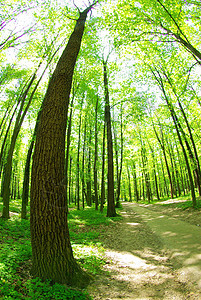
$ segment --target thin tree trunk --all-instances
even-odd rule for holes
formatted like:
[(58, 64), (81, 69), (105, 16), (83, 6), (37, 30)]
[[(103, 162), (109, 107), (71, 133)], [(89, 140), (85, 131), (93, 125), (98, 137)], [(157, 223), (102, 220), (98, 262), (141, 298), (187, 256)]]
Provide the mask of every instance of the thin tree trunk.
[(127, 164), (127, 169), (128, 183), (129, 197), (129, 201), (132, 202), (132, 197), (131, 186), (130, 173), (128, 165)]
[(146, 195), (149, 203), (150, 203), (152, 199), (152, 195), (150, 183), (150, 177), (147, 167), (148, 161), (147, 159), (145, 145), (143, 143), (142, 139), (140, 137), (141, 145), (141, 153), (143, 169), (144, 176), (146, 188)]
[(27, 210), (26, 210), (28, 203), (29, 192), (29, 188), (30, 170), (30, 165), (32, 153), (34, 145), (34, 139), (32, 139), (28, 150), (27, 155), (25, 167), (24, 172), (23, 186), (22, 199), (21, 216), (22, 219), (27, 219)]
[(164, 187), (167, 197), (169, 197), (169, 192), (166, 180), (165, 175), (164, 167), (163, 162), (161, 155), (160, 153), (160, 159), (162, 170), (164, 185)]
[(85, 119), (84, 134), (83, 141), (82, 162), (82, 170), (81, 174), (82, 188), (82, 205), (84, 210), (85, 205), (85, 201), (84, 201), (86, 197), (85, 180), (85, 156), (86, 140), (86, 129), (87, 125), (86, 121), (86, 117), (85, 115)]
[(182, 187), (182, 189), (185, 196), (186, 190), (185, 192), (184, 180), (183, 175), (182, 164), (180, 155), (178, 147), (176, 142), (174, 138), (176, 150), (179, 164), (179, 168), (180, 170), (179, 175)]
[(155, 159), (154, 150), (150, 145), (149, 143), (150, 151), (151, 149), (152, 160), (153, 166), (154, 178), (155, 188), (156, 192), (157, 200), (160, 201), (159, 190), (158, 185), (158, 181), (156, 171), (156, 166)]
[(81, 136), (81, 132), (82, 116), (82, 111), (83, 99), (82, 101), (80, 111), (79, 125), (78, 134), (78, 139), (77, 156), (77, 166), (76, 173), (77, 179), (76, 183), (77, 199), (77, 208), (79, 211), (80, 207), (80, 150)]
[(169, 166), (166, 154), (166, 151), (164, 141), (163, 133), (160, 123), (158, 124), (160, 125), (161, 139), (160, 139), (155, 127), (153, 123), (152, 123), (155, 134), (160, 145), (163, 152), (163, 154), (164, 158), (167, 171), (170, 185), (171, 200), (172, 199), (174, 198), (174, 191), (172, 179)]
[(70, 110), (70, 114), (68, 120), (67, 137), (66, 149), (65, 164), (65, 184), (67, 199), (67, 203), (71, 204), (70, 203), (68, 200), (68, 170), (69, 156), (70, 144), (71, 140), (70, 139), (71, 135), (72, 121), (73, 105), (74, 98), (74, 94), (73, 92), (73, 96), (71, 100)]
[(69, 206), (71, 203), (71, 197), (72, 199), (71, 192), (72, 187), (71, 189), (72, 177), (72, 158), (70, 155), (69, 161), (70, 159), (69, 174), (69, 185), (68, 196), (68, 200)]
[(189, 164), (187, 155), (181, 138), (180, 134), (175, 117), (173, 114), (172, 116), (175, 126), (177, 133), (178, 138), (181, 146), (182, 148), (183, 154), (185, 159), (186, 165), (188, 172), (190, 187), (192, 199), (193, 205), (194, 208), (196, 205), (196, 199), (194, 185), (192, 176), (190, 166)]
[(132, 161), (133, 171), (133, 175), (134, 191), (134, 196), (136, 200), (136, 202), (139, 202), (140, 198), (139, 195), (137, 182), (136, 169), (135, 161), (133, 159)]
[(174, 166), (174, 159), (172, 155), (172, 152), (171, 152), (169, 143), (167, 141), (166, 139), (167, 151), (169, 155), (171, 167), (171, 169), (172, 177), (171, 175), (173, 187), (174, 193), (174, 194), (177, 198), (177, 191), (176, 176)]
[(94, 188), (95, 204), (95, 209), (98, 210), (98, 195), (97, 184), (98, 186), (97, 179), (97, 169), (98, 153), (98, 131), (97, 124), (98, 108), (98, 101), (99, 99), (97, 95), (97, 98), (95, 110), (95, 141), (94, 158)]
[(18, 135), (23, 121), (26, 113), (33, 97), (30, 96), (30, 98), (24, 111), (23, 113), (23, 109), (27, 95), (35, 79), (36, 74), (34, 73), (27, 87), (22, 96), (21, 104), (17, 115), (13, 132), (10, 145), (6, 159), (4, 180), (3, 185), (3, 203), (2, 218), (7, 219), (9, 218), (9, 212), (10, 192), (10, 186), (11, 182), (12, 168), (13, 154)]
[[(20, 105), (20, 100), (22, 96), (23, 95), (20, 95), (16, 106), (9, 121), (9, 123), (7, 127), (5, 135), (1, 146), (0, 159), (0, 166), (2, 166), (3, 162), (2, 159), (4, 155), (6, 144), (8, 136), (11, 126), (11, 125), (13, 121), (13, 119), (17, 110), (19, 103)], [(0, 172), (0, 176), (1, 178), (1, 174)], [(3, 168), (0, 168), (0, 169), (1, 170)]]
[(114, 194), (114, 176), (113, 155), (113, 143), (112, 139), (111, 118), (110, 110), (109, 97), (108, 80), (107, 75), (107, 64), (104, 60), (103, 62), (104, 78), (104, 82), (105, 102), (105, 117), (107, 132), (107, 144), (108, 164), (108, 177), (107, 198), (107, 217), (115, 217), (116, 215), (115, 205)]
[(105, 202), (105, 138), (106, 124), (104, 119), (103, 137), (102, 152), (102, 169), (101, 186), (101, 199), (100, 212), (103, 212), (103, 210)]
[(40, 110), (38, 114), (37, 118), (33, 135), (27, 154), (27, 155), (24, 172), (23, 186), (22, 197), (21, 219), (27, 219), (27, 213), (26, 208), (28, 204), (29, 192), (30, 171), (30, 165), (32, 154), (33, 149), (37, 132), (40, 118), (41, 110)]
[(121, 183), (121, 177), (123, 165), (123, 127), (122, 110), (122, 103), (121, 105), (121, 117), (120, 115), (121, 119), (121, 147), (120, 166), (119, 170), (117, 186), (116, 201), (116, 208), (120, 208), (120, 199)]
[[(175, 127), (180, 144), (182, 149), (185, 160), (189, 178), (190, 187), (192, 199), (193, 207), (197, 206), (196, 205), (196, 199), (194, 185), (190, 167), (187, 154), (186, 153), (185, 148), (182, 141), (179, 129), (181, 130), (181, 128), (179, 124), (178, 119), (172, 104), (169, 100), (164, 87), (163, 80), (159, 71), (155, 69), (157, 75), (155, 73), (151, 68), (152, 73), (157, 81), (162, 91), (166, 102), (168, 107), (171, 114), (172, 119), (175, 126)], [(158, 77), (156, 76), (158, 75)]]
[(86, 198), (87, 204), (88, 206), (92, 206), (92, 202), (91, 187), (91, 128), (89, 134), (88, 152), (88, 161), (87, 174), (86, 178), (87, 188), (87, 200)]
[(36, 74), (40, 67), (42, 63), (41, 61), (38, 66), (38, 67), (34, 73), (31, 77), (24, 92), (23, 91), (20, 103), (20, 107), (17, 115), (13, 132), (10, 146), (6, 160), (5, 171), (5, 177), (3, 189), (3, 205), (2, 218), (7, 219), (9, 218), (9, 208), (10, 186), (11, 176), (12, 170), (12, 166), (13, 154), (18, 135), (20, 131), (21, 127), (29, 108), (31, 104), (36, 91), (48, 67), (56, 52), (55, 52), (49, 62), (47, 62), (46, 66), (43, 71), (41, 75), (35, 85), (32, 91), (26, 104), (25, 105), (25, 101), (32, 86), (36, 77)]
[(181, 112), (185, 121), (189, 134), (191, 142), (193, 147), (193, 151), (192, 151), (185, 132), (182, 127), (174, 110), (175, 117), (177, 121), (177, 124), (181, 132), (185, 142), (189, 154), (190, 160), (191, 158), (191, 163), (195, 177), (195, 181), (198, 189), (199, 195), (200, 197), (201, 195), (201, 173), (199, 160), (197, 151), (192, 132), (186, 115), (179, 97), (170, 78), (166, 72), (167, 71), (163, 70), (163, 73), (166, 78), (168, 81), (177, 100)]

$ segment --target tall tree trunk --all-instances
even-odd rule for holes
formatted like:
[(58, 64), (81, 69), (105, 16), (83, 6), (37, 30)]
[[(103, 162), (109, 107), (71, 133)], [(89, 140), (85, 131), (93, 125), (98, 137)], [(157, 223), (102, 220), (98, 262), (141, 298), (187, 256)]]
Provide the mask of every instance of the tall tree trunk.
[(9, 218), (9, 212), (10, 192), (10, 187), (11, 181), (12, 169), (13, 155), (18, 135), (26, 113), (33, 97), (30, 96), (30, 98), (26, 107), (23, 113), (23, 110), (25, 103), (26, 98), (31, 87), (35, 79), (36, 75), (35, 73), (34, 73), (29, 82), (27, 87), (22, 96), (21, 103), (16, 119), (10, 145), (6, 159), (5, 168), (4, 180), (3, 185), (3, 203), (2, 218), (7, 219)]
[(105, 138), (106, 124), (104, 119), (103, 137), (102, 152), (102, 169), (101, 186), (101, 199), (100, 212), (103, 212), (103, 210), (105, 202)]
[(3, 140), (1, 147), (0, 158), (0, 176), (1, 178), (1, 173), (3, 165), (3, 158), (5, 158), (5, 148), (7, 148), (7, 141), (8, 135), (10, 131), (11, 125), (12, 123), (16, 112), (19, 104), (20, 103), (20, 99), (18, 99), (18, 101), (11, 116), (9, 121), (8, 124)]
[(99, 99), (97, 95), (97, 98), (95, 110), (95, 141), (94, 158), (94, 188), (95, 204), (95, 209), (98, 210), (98, 193), (97, 184), (98, 186), (97, 177), (97, 169), (98, 153), (98, 129), (97, 125), (98, 109), (98, 101)]
[(71, 188), (72, 178), (72, 158), (70, 155), (69, 162), (70, 160), (69, 171), (69, 182), (68, 197), (68, 203), (70, 206), (71, 202), (71, 198), (72, 198), (71, 194), (72, 186)]
[(153, 168), (154, 176), (155, 189), (158, 202), (159, 200), (160, 202), (159, 190), (158, 185), (158, 181), (156, 171), (156, 164), (155, 159), (154, 150), (151, 146), (149, 142), (148, 142), (150, 149), (152, 157)]
[[(181, 102), (171, 81), (170, 80), (169, 76), (165, 73), (165, 75), (168, 80), (177, 99), (178, 104), (186, 124), (189, 134), (191, 142), (193, 147), (193, 151), (192, 151), (187, 138), (185, 132), (182, 128), (179, 122), (178, 123), (178, 125), (181, 131), (186, 144), (187, 150), (188, 148), (189, 155), (195, 176), (199, 194), (200, 197), (201, 195), (201, 172), (199, 159), (197, 150), (192, 131), (187, 118), (186, 114), (184, 110)], [(178, 117), (177, 120), (178, 121)], [(193, 153), (194, 151), (194, 155)]]
[(172, 179), (169, 166), (167, 158), (165, 145), (164, 141), (163, 132), (161, 126), (161, 124), (159, 123), (161, 135), (161, 139), (159, 136), (157, 132), (154, 124), (152, 123), (154, 131), (161, 148), (162, 149), (164, 158), (167, 171), (170, 185), (170, 191), (172, 200), (174, 197), (174, 191)]
[[(3, 189), (3, 205), (2, 218), (8, 219), (9, 217), (9, 208), (10, 186), (11, 176), (12, 170), (12, 166), (13, 154), (18, 135), (20, 131), (21, 127), (29, 108), (31, 104), (36, 91), (48, 67), (56, 52), (55, 52), (50, 60), (50, 61), (47, 62), (45, 67), (41, 75), (37, 81), (31, 92), (29, 98), (28, 96), (29, 92), (32, 87), (35, 80), (37, 71), (39, 70), (42, 63), (43, 62), (40, 62), (36, 70), (33, 74), (25, 87), (25, 91), (22, 93), (20, 103), (20, 107), (17, 115), (13, 132), (10, 146), (6, 160), (5, 171), (5, 177)], [(28, 98), (27, 103), (26, 100), (27, 96)]]
[(116, 165), (116, 179), (115, 181), (116, 185), (115, 183), (116, 195), (117, 193), (118, 186), (119, 176), (119, 161), (118, 152), (117, 137), (116, 129), (113, 121), (113, 128), (114, 144), (114, 150)]
[(81, 173), (82, 189), (82, 204), (84, 210), (85, 204), (85, 198), (88, 198), (86, 197), (85, 180), (85, 156), (86, 140), (86, 128), (87, 126), (86, 117), (85, 115), (85, 119), (84, 134), (83, 143), (82, 160), (82, 169)]
[[(5, 152), (5, 148), (7, 144), (6, 142), (7, 142), (8, 135), (10, 131), (11, 126), (16, 112), (21, 100), (22, 100), (22, 92), (18, 99), (17, 103), (11, 116), (8, 124), (4, 138), (1, 146), (0, 159), (0, 170), (2, 170), (3, 160), (2, 160), (5, 155), (4, 156)], [(0, 178), (1, 176), (1, 171), (0, 173)], [(24, 86), (23, 90), (25, 88)]]
[(186, 165), (188, 172), (190, 187), (192, 199), (193, 206), (195, 207), (196, 205), (196, 198), (194, 186), (193, 180), (191, 172), (190, 166), (187, 155), (185, 149), (185, 148), (182, 141), (177, 123), (174, 115), (172, 113), (172, 116), (175, 126), (178, 138), (182, 149), (186, 164)]
[(80, 268), (74, 259), (70, 242), (68, 225), (67, 220), (67, 200), (64, 182), (65, 172), (65, 143), (68, 107), (74, 69), (80, 47), (87, 15), (95, 3), (82, 12), (69, 39), (68, 43), (61, 56), (50, 80), (43, 103), (40, 122), (37, 134), (32, 168), (31, 197), (31, 214), (30, 219), (32, 250), (32, 268), (31, 272), (34, 277), (38, 277), (44, 280), (49, 279), (50, 281), (80, 286), (84, 286), (89, 278)]
[(193, 147), (193, 152), (192, 150), (185, 132), (182, 127), (177, 116), (173, 107), (172, 108), (174, 111), (175, 116), (180, 132), (181, 132), (186, 145), (186, 147), (188, 151), (190, 160), (191, 160), (191, 164), (195, 178), (195, 182), (198, 189), (199, 195), (200, 197), (201, 195), (201, 173), (199, 160), (197, 151), (192, 132), (186, 115), (179, 97), (174, 86), (173, 82), (172, 82), (170, 77), (166, 71), (164, 70), (163, 69), (163, 73), (165, 77), (168, 81), (169, 85), (170, 85), (175, 96), (179, 105), (179, 107), (185, 121), (189, 134), (191, 142)]
[(175, 140), (175, 138), (174, 138), (176, 150), (178, 159), (180, 173), (179, 171), (180, 182), (181, 181), (182, 190), (185, 196), (186, 191), (185, 193), (184, 179), (182, 167), (182, 163), (181, 156), (179, 152), (178, 146)]
[[(119, 172), (117, 179), (118, 179), (117, 184), (116, 201), (116, 208), (120, 208), (120, 199), (121, 183), (121, 177), (123, 165), (123, 127), (122, 110), (122, 102), (121, 105), (121, 116), (120, 114), (121, 122), (121, 151)], [(118, 162), (118, 157), (117, 160)], [(118, 168), (117, 169), (118, 171)]]
[(10, 111), (8, 106), (4, 114), (4, 115), (1, 120), (0, 127), (0, 139), (2, 135), (4, 130), (6, 121), (11, 111), (14, 106), (14, 104), (10, 109)]
[(128, 165), (127, 164), (127, 169), (128, 183), (129, 197), (129, 201), (132, 202), (132, 196), (131, 187), (130, 172)]
[(132, 160), (133, 171), (133, 175), (134, 191), (134, 195), (136, 202), (139, 202), (140, 199), (138, 189), (137, 183), (136, 168), (135, 162), (136, 161)]
[(181, 195), (180, 183), (179, 179), (180, 179), (178, 168), (178, 164), (176, 164), (176, 160), (177, 161), (175, 156), (174, 149), (174, 144), (173, 146), (171, 142), (169, 142), (169, 146), (170, 152), (172, 154), (170, 154), (172, 158), (174, 171), (175, 175), (175, 183), (177, 187), (177, 190), (180, 197)]
[(91, 188), (91, 133), (92, 135), (91, 128), (89, 133), (88, 150), (88, 161), (87, 174), (86, 178), (87, 190), (87, 195), (86, 202), (87, 200), (87, 205), (90, 206), (92, 205), (92, 201)]
[(146, 189), (146, 195), (149, 203), (150, 203), (152, 199), (152, 195), (150, 181), (150, 177), (149, 172), (147, 167), (148, 163), (148, 161), (146, 153), (146, 149), (144, 144), (141, 138), (140, 137), (141, 145), (141, 152), (142, 162), (144, 177)]
[(115, 205), (114, 194), (114, 176), (113, 155), (113, 143), (112, 139), (111, 118), (110, 110), (109, 97), (108, 79), (107, 74), (107, 64), (104, 60), (103, 62), (104, 78), (104, 82), (105, 102), (105, 117), (107, 132), (107, 144), (108, 164), (108, 175), (107, 180), (108, 178), (107, 195), (107, 217), (115, 217), (116, 215)]
[(196, 205), (196, 198), (193, 180), (191, 172), (190, 164), (189, 163), (187, 154), (184, 146), (182, 140), (179, 129), (181, 130), (178, 119), (172, 104), (167, 95), (166, 92), (164, 85), (163, 79), (160, 73), (157, 69), (155, 69), (155, 73), (151, 68), (152, 73), (154, 76), (160, 87), (162, 91), (166, 102), (170, 112), (177, 134), (182, 150), (186, 164), (187, 169), (189, 178), (190, 187), (192, 199), (193, 206), (195, 207)]
[(174, 159), (171, 151), (170, 148), (169, 141), (168, 143), (166, 139), (167, 151), (169, 155), (171, 168), (171, 174), (173, 175), (171, 175), (173, 187), (174, 193), (174, 194), (177, 198), (177, 190), (176, 177), (174, 165)]
[(164, 189), (167, 196), (168, 197), (169, 197), (169, 193), (168, 186), (166, 180), (164, 168), (162, 157), (161, 153), (160, 155), (160, 159), (162, 171), (164, 184)]
[(34, 145), (34, 139), (32, 139), (28, 150), (27, 155), (24, 172), (23, 186), (22, 199), (21, 217), (23, 219), (27, 219), (27, 211), (26, 209), (28, 204), (29, 192), (30, 167), (31, 158)]
[(80, 111), (79, 126), (78, 133), (79, 131), (78, 135), (78, 139), (77, 156), (77, 163), (76, 176), (77, 178), (76, 183), (77, 199), (77, 208), (79, 211), (80, 207), (80, 150), (81, 136), (81, 132), (82, 116), (82, 109), (83, 101), (84, 97), (82, 100)]
[(65, 186), (67, 198), (67, 203), (71, 204), (70, 203), (68, 200), (68, 171), (69, 155), (70, 146), (71, 138), (70, 140), (71, 135), (72, 119), (73, 109), (74, 93), (73, 94), (71, 101), (70, 108), (70, 112), (68, 120), (67, 137), (66, 148), (65, 165)]
[(36, 122), (34, 131), (28, 151), (25, 165), (24, 174), (23, 184), (22, 199), (21, 217), (22, 219), (26, 219), (27, 217), (27, 213), (26, 208), (28, 204), (29, 192), (30, 171), (30, 166), (32, 154), (33, 149), (37, 132), (38, 129), (39, 119), (40, 121), (41, 109), (38, 114)]

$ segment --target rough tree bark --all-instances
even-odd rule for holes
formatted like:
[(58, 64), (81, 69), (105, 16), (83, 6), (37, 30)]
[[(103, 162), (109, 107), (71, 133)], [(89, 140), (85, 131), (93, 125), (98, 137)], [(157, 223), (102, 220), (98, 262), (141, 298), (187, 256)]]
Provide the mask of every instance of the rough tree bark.
[(48, 279), (52, 282), (56, 282), (79, 286), (84, 286), (88, 281), (89, 277), (79, 267), (74, 258), (70, 242), (68, 225), (67, 220), (67, 200), (64, 182), (65, 174), (64, 170), (65, 164), (65, 143), (68, 107), (74, 69), (80, 47), (87, 15), (96, 2), (80, 13), (73, 32), (70, 37), (68, 43), (61, 56), (50, 80), (43, 103), (40, 122), (36, 138), (35, 150), (33, 157), (31, 193), (31, 213), (30, 218), (32, 250), (32, 268), (31, 272), (34, 277), (38, 277), (44, 280)]

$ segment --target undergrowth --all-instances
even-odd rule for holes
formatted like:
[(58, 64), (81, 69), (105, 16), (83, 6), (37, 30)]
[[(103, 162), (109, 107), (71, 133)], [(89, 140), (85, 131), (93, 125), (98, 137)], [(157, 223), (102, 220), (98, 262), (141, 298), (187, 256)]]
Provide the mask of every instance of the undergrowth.
[[(86, 292), (70, 288), (63, 285), (57, 284), (52, 285), (48, 282), (41, 282), (40, 279), (33, 279), (29, 273), (31, 266), (31, 249), (29, 220), (20, 220), (20, 200), (11, 202), (11, 210), (16, 213), (7, 221), (0, 219), (0, 299), (49, 299), (53, 300), (59, 299), (82, 300), (91, 298)], [(99, 240), (100, 227), (105, 231), (107, 226), (120, 218), (105, 218), (106, 212), (102, 214), (93, 208), (87, 208), (84, 210), (70, 210), (68, 218), (71, 242), (75, 257), (80, 265), (92, 275), (102, 272), (102, 267), (105, 263), (103, 258), (104, 250)]]
[(194, 208), (196, 211), (196, 209), (200, 209), (201, 207), (201, 200), (199, 199), (197, 199), (197, 203), (195, 207), (193, 207), (192, 201), (188, 200), (184, 202), (178, 203), (177, 207), (178, 207), (184, 210), (190, 208)]
[[(166, 197), (167, 198), (161, 198), (160, 200), (154, 199), (153, 201), (149, 202), (147, 200), (145, 201), (141, 201), (138, 203), (149, 204), (159, 204), (168, 207), (168, 206), (172, 206), (180, 208), (184, 210), (190, 208), (192, 208), (196, 210), (201, 208), (201, 199), (199, 196), (198, 198), (198, 193), (196, 193), (197, 195), (197, 200), (196, 198), (197, 203), (195, 207), (193, 207), (193, 203), (191, 199), (190, 199), (191, 197), (190, 192), (189, 194), (183, 195), (179, 197), (171, 199)], [(172, 200), (171, 202), (169, 201)]]

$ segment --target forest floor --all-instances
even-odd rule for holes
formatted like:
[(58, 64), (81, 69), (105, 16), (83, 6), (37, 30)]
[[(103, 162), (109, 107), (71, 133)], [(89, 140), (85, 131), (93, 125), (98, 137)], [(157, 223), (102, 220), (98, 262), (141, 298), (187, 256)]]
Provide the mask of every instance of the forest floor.
[(123, 203), (123, 209), (121, 210), (122, 220), (108, 226), (106, 231), (100, 224), (100, 239), (103, 245), (106, 250), (104, 255), (107, 263), (104, 267), (102, 274), (98, 274), (88, 288), (88, 292), (92, 296), (94, 300), (105, 299), (109, 300), (121, 299), (125, 300), (132, 299), (201, 299), (201, 211), (190, 208), (186, 209), (178, 208), (178, 203), (170, 202), (165, 201), (167, 205), (155, 204), (146, 205), (133, 203)]

